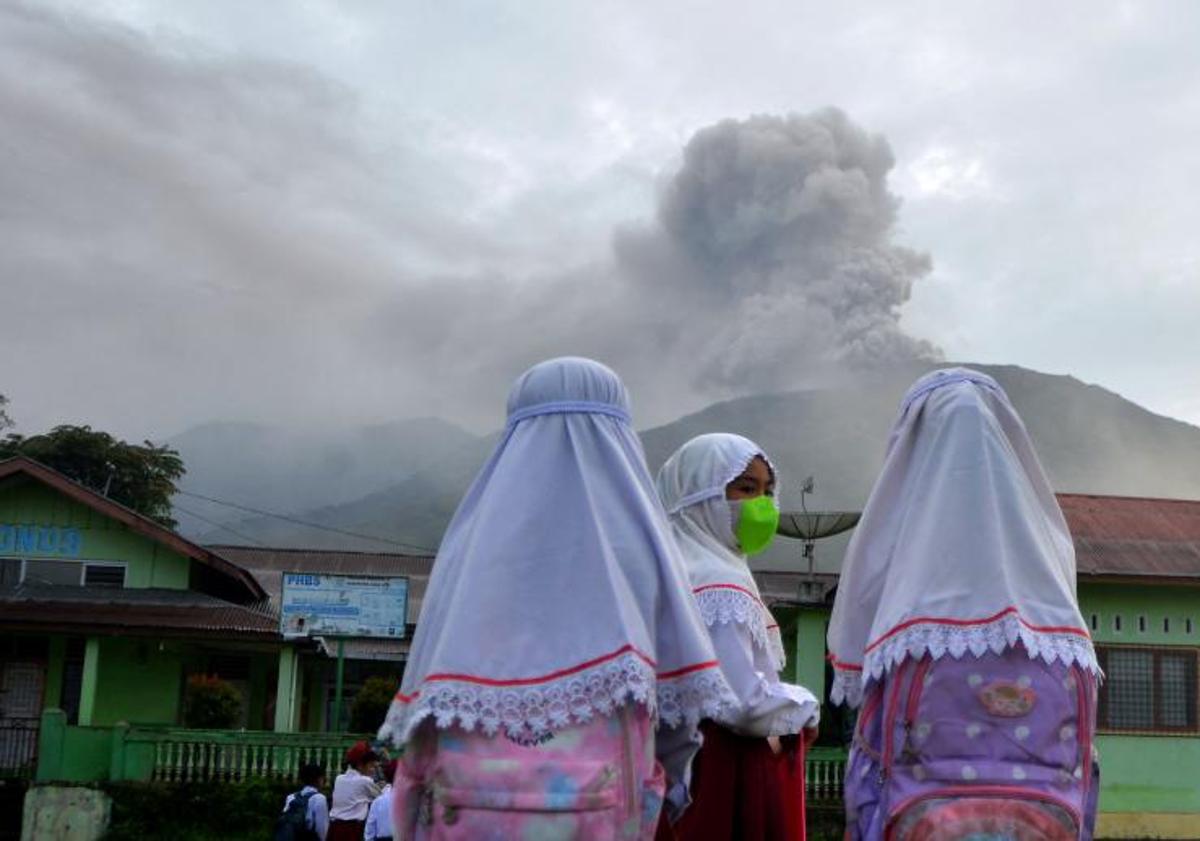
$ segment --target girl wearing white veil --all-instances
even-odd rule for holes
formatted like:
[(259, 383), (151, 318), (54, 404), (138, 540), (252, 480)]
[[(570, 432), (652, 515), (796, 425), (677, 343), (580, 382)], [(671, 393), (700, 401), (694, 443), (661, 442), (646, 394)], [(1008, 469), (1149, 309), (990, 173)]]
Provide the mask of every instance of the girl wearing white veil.
[[(688, 589), (680, 561), (631, 424), (627, 393), (615, 373), (591, 360), (568, 358), (538, 364), (519, 378), (510, 393), (506, 431), (454, 515), (438, 553), (400, 690), (380, 734), (405, 748), (394, 787), (395, 825), (402, 838), (472, 839), (538, 837), (561, 839), (654, 838), (666, 784), (686, 788), (686, 770), (698, 720), (717, 713), (732, 700)], [(673, 730), (678, 751), (663, 757), (667, 779), (655, 756), (655, 724)]]
[(818, 700), (805, 688), (780, 682), (779, 673), (784, 665), (784, 651), (778, 626), (762, 600), (746, 556), (763, 551), (774, 536), (779, 520), (775, 472), (762, 449), (744, 436), (708, 433), (689, 441), (667, 460), (657, 476), (657, 486), (680, 546), (692, 589), (726, 677), (739, 702), (704, 726), (705, 742), (697, 759), (692, 793), (695, 801), (675, 828), (681, 840), (727, 838), (795, 841), (804, 837), (803, 739), (814, 739), (819, 716)]
[(1076, 603), (1074, 543), (1026, 430), (1002, 389), (991, 377), (966, 369), (948, 369), (925, 375), (906, 394), (891, 434), (884, 465), (847, 551), (829, 627), (828, 646), (835, 674), (832, 699), (861, 707), (846, 777), (847, 838), (940, 841), (971, 838), (1064, 840), (1091, 837), (1099, 781), (1092, 748), (1098, 668), (1090, 637)]

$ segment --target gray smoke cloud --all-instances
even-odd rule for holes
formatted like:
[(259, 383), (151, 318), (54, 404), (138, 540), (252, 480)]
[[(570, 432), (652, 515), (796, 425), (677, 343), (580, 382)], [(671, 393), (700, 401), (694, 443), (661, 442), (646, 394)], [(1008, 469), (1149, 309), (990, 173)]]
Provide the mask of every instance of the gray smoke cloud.
[(641, 287), (657, 285), (659, 298), (676, 301), (682, 327), (675, 333), (691, 358), (699, 360), (694, 382), (757, 391), (801, 383), (805, 371), (836, 366), (861, 369), (935, 358), (939, 350), (900, 329), (900, 308), (910, 297), (913, 285), (932, 270), (930, 257), (892, 242), (899, 202), (886, 183), (895, 161), (886, 140), (859, 127), (838, 109), (826, 109), (810, 115), (756, 116), (743, 121), (727, 120), (697, 132), (684, 149), (682, 168), (667, 182), (659, 201), (657, 226), (618, 237), (619, 263)]
[(549, 355), (593, 355), (614, 365), (630, 383), (644, 423), (666, 420), (722, 396), (796, 386), (830, 368), (856, 369), (929, 357), (937, 350), (902, 332), (898, 315), (914, 284), (930, 271), (930, 258), (893, 243), (898, 203), (886, 184), (894, 162), (888, 144), (837, 111), (721, 122), (696, 133), (662, 186), (653, 219), (616, 231), (610, 253), (580, 255), (566, 248), (530, 255), (520, 219), (497, 224), (479, 209), (487, 171), (455, 164), (436, 128), (394, 122), (381, 133), (349, 89), (300, 66), (211, 53), (169, 35), (152, 40), (122, 27), (18, 5), (0, 8), (0, 143), (0, 274), (7, 302), (0, 354), (12, 364), (0, 384), (19, 423), (90, 422), (125, 435), (162, 437), (210, 417), (328, 424), (434, 414), (494, 427), (507, 385), (523, 367)]

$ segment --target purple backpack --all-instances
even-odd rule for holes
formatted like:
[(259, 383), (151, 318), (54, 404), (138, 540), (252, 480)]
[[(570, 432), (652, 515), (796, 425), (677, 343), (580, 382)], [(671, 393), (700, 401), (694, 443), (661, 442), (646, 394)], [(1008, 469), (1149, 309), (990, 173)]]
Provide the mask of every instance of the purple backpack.
[(958, 841), (965, 838), (993, 841), (1090, 841), (1094, 830), (1099, 774), (1093, 748), (1097, 685), (1092, 673), (1078, 666), (1032, 659), (1020, 645), (999, 655), (906, 659), (866, 690), (846, 774), (847, 838), (865, 841)]

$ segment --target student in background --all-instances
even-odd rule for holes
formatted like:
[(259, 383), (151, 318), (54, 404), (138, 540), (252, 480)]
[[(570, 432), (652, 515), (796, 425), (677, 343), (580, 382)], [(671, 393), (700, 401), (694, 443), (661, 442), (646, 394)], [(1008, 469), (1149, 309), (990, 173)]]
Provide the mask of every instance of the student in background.
[(274, 841), (326, 841), (329, 826), (328, 805), (325, 795), (320, 792), (325, 783), (324, 769), (319, 765), (309, 763), (299, 768), (300, 790), (287, 796), (282, 813), (276, 824)]
[(385, 782), (381, 793), (371, 805), (369, 810), (364, 833), (364, 841), (391, 841), (393, 834), (391, 819), (392, 797), (392, 780), (394, 779), (398, 761), (394, 759), (386, 763), (383, 770)]
[(374, 778), (378, 763), (378, 755), (364, 742), (359, 742), (348, 751), (346, 757), (347, 770), (337, 777), (334, 784), (328, 841), (361, 841), (370, 805), (380, 794), (380, 788)]

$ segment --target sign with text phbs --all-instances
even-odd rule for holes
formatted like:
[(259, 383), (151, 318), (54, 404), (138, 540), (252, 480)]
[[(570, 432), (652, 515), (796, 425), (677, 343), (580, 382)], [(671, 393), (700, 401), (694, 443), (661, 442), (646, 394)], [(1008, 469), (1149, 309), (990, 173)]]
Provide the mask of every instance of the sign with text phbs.
[(304, 573), (284, 573), (280, 617), (282, 634), (286, 637), (316, 636), (401, 639), (405, 636), (409, 579), (401, 577), (362, 576)]

